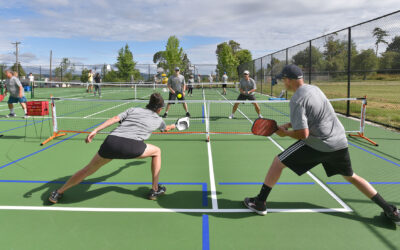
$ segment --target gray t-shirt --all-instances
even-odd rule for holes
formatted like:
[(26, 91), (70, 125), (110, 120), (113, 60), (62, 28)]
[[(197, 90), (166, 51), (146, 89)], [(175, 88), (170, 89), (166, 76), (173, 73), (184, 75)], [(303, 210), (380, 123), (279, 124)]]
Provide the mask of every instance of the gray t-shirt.
[(137, 108), (131, 108), (118, 115), (121, 121), (119, 122), (122, 123), (109, 134), (112, 135), (130, 139), (139, 140), (145, 140), (149, 138), (152, 132), (158, 129), (162, 131), (166, 128), (166, 124), (163, 120), (157, 113), (145, 108), (135, 107)]
[(222, 78), (223, 83), (227, 83), (228, 77), (227, 75), (223, 75)]
[(177, 91), (182, 92), (183, 88), (183, 86), (185, 83), (185, 81), (184, 76), (180, 75), (177, 76), (173, 75), (168, 79), (168, 86), (169, 86), (175, 91)]
[(309, 129), (309, 138), (302, 140), (310, 147), (319, 151), (326, 152), (331, 152), (346, 148), (348, 147), (348, 144), (344, 128), (337, 116), (331, 104), (322, 91), (317, 87), (312, 85), (304, 84), (295, 92), (290, 101), (290, 118), (293, 130)]
[[(7, 90), (10, 94), (10, 96), (14, 97), (19, 98), (20, 88), (22, 85), (18, 78), (14, 76), (9, 79), (6, 80), (6, 86)], [(22, 96), (24, 96), (24, 91), (22, 87)]]
[[(248, 82), (246, 79), (242, 78), (240, 81), (240, 89), (241, 89), (246, 92), (247, 91), (249, 91), (253, 89), (256, 89), (256, 85), (255, 81), (251, 78), (250, 77)], [(254, 92), (253, 92), (248, 95), (254, 95)]]

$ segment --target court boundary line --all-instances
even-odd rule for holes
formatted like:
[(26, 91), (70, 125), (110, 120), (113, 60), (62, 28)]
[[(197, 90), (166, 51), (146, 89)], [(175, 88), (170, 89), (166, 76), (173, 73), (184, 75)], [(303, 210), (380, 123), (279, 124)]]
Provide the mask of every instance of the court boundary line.
[(206, 135), (207, 152), (208, 156), (209, 173), (210, 181), (210, 191), (212, 206), (213, 209), (218, 209), (218, 204), (216, 188), (215, 177), (214, 171), (212, 154), (211, 145), (208, 132), (209, 116), (207, 115), (209, 110), (207, 110), (206, 99), (205, 100), (204, 88), (203, 90), (203, 97), (204, 105), (203, 103), (205, 117)]
[[(128, 212), (133, 213), (137, 212), (148, 213), (160, 212), (167, 213), (254, 213), (248, 209), (190, 209), (168, 208), (113, 208), (91, 207), (68, 207), (56, 206), (58, 207), (50, 206), (0, 206), (0, 210), (18, 210), (41, 211), (59, 211), (82, 212)], [(302, 208), (298, 209), (267, 209), (268, 213), (323, 213), (350, 212), (343, 208), (319, 208), (311, 209)]]
[[(213, 168), (212, 155), (210, 141), (208, 141), (207, 144), (210, 175), (210, 189), (212, 204), (212, 209), (179, 209), (157, 208), (105, 208), (71, 207), (64, 207), (60, 206), (56, 207), (32, 206), (0, 206), (0, 210), (13, 210), (58, 211), (67, 211), (90, 212), (163, 212), (186, 213), (252, 213), (252, 211), (248, 209), (219, 209), (217, 202), (216, 195), (215, 178)], [(343, 202), (343, 208), (327, 208), (305, 209), (268, 209), (268, 212), (275, 213), (281, 212), (298, 213), (313, 213), (317, 212), (321, 213), (336, 212), (350, 212), (354, 211)], [(56, 145), (77, 135), (76, 134), (50, 146), (51, 147)], [(283, 151), (283, 148), (275, 141), (269, 137), (268, 138)], [(239, 109), (237, 110), (243, 115), (251, 122), (253, 122)], [(323, 184), (319, 179), (314, 176), (317, 183)], [(20, 158), (18, 161), (30, 156), (33, 154)], [(46, 149), (46, 148), (34, 153), (38, 153)], [(217, 91), (224, 99), (227, 99)], [(215, 196), (215, 202), (213, 199), (213, 193)], [(231, 101), (227, 101), (232, 105), (233, 105)], [(7, 166), (10, 164), (6, 164), (6, 166), (2, 166), (2, 168)], [(325, 190), (330, 189), (325, 186)], [(331, 191), (333, 195), (334, 195), (339, 199), (335, 194)]]

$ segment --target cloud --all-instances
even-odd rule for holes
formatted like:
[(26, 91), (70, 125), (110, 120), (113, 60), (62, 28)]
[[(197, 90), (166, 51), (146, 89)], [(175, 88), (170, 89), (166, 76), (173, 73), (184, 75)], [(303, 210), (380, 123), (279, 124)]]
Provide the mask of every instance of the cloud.
[[(56, 0), (52, 1), (40, 0), (19, 0), (18, 6), (27, 6), (29, 13), (22, 16), (0, 17), (4, 32), (20, 37), (40, 37), (73, 38), (86, 37), (94, 41), (146, 41), (165, 40), (172, 34), (182, 37), (191, 36), (218, 37), (222, 39), (238, 41), (243, 47), (252, 51), (254, 56), (260, 56), (313, 38), (390, 12), (395, 9), (400, 9), (400, 1), (388, 0), (375, 1), (359, 0), (350, 1), (346, 0), (325, 1), (319, 0), (290, 0), (270, 1), (254, 0), (250, 1), (234, 0), (218, 1), (212, 0), (193, 1), (173, 0), (169, 1), (159, 0), (144, 1), (140, 0), (123, 0), (118, 2), (110, 0)], [(208, 62), (215, 61), (215, 44), (186, 49), (192, 61)], [(18, 5), (10, 3), (8, 9)]]

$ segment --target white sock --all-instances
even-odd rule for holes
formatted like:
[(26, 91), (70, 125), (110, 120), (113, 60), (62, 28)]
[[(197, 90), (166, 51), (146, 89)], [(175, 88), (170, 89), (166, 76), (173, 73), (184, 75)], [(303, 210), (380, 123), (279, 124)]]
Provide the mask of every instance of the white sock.
[(14, 109), (12, 109), (14, 108), (10, 109), (10, 114), (14, 114)]
[(24, 113), (27, 114), (27, 109), (24, 109)]

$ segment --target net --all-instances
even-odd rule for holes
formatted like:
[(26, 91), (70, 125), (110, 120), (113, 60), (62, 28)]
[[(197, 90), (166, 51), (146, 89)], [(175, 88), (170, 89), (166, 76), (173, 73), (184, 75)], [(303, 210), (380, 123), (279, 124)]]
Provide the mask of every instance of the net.
[[(163, 132), (160, 134), (205, 134), (207, 139), (213, 134), (227, 134), (250, 135), (253, 121), (258, 118), (254, 105), (256, 103), (260, 106), (262, 117), (276, 120), (278, 124), (288, 123), (290, 119), (289, 101), (285, 100), (271, 101), (241, 101), (233, 120), (229, 118), (233, 106), (236, 101), (225, 100), (221, 101), (213, 100), (193, 100), (191, 101), (186, 101), (191, 116), (189, 129), (183, 131)], [(100, 100), (80, 99), (52, 98), (53, 137), (43, 143), (45, 143), (64, 133), (87, 133), (108, 119), (132, 107), (140, 107), (144, 108), (148, 102), (147, 100)], [(342, 99), (331, 99), (330, 101), (338, 114), (338, 117), (344, 126), (347, 133), (364, 133), (365, 107), (366, 102), (364, 98), (344, 98)], [(167, 124), (175, 123), (177, 119), (185, 116), (185, 110), (183, 109), (181, 101), (176, 101), (171, 107), (168, 113), (168, 117), (164, 119)], [(358, 105), (361, 119), (350, 118), (340, 114), (346, 111), (347, 102), (351, 102), (353, 106)], [(102, 133), (109, 133), (118, 125), (116, 124), (103, 130)]]
[[(131, 83), (107, 83), (93, 84), (93, 88), (90, 88), (91, 84), (86, 83), (68, 82), (38, 82), (33, 85), (32, 97), (36, 99), (48, 99), (52, 96), (58, 98), (77, 98), (92, 99), (121, 100), (147, 100), (152, 93), (156, 92), (161, 93), (164, 99), (168, 99), (169, 91), (166, 84), (156, 84), (151, 82)], [(223, 92), (221, 83), (192, 83), (192, 94), (186, 96), (194, 100), (202, 100), (205, 94), (209, 99), (213, 99), (219, 97)], [(234, 83), (226, 83), (226, 89), (227, 93), (235, 93), (235, 98), (237, 97), (238, 89), (238, 84)], [(95, 88), (97, 84), (100, 88)]]

